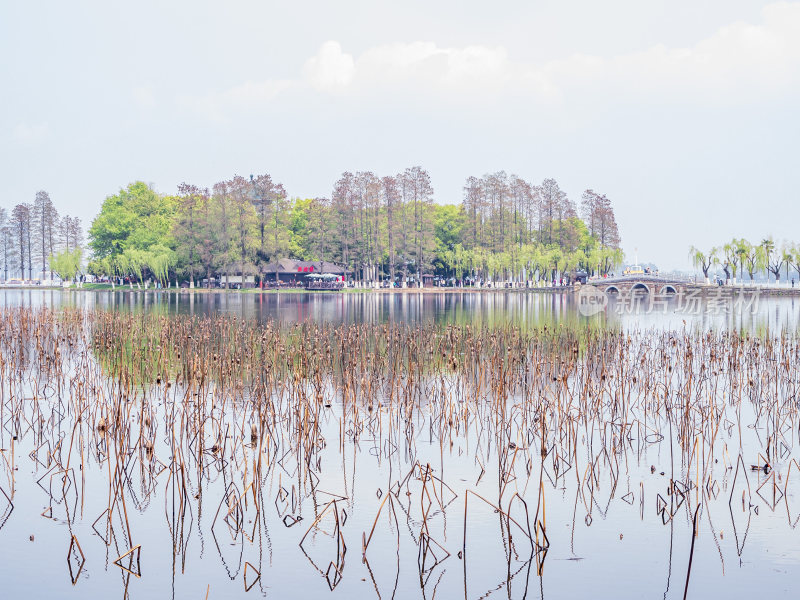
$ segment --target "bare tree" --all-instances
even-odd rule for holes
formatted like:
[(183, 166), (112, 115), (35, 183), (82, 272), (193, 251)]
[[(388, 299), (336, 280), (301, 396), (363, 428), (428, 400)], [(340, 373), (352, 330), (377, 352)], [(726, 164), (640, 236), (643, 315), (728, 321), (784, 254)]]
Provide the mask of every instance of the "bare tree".
[(379, 231), (380, 227), (381, 185), (380, 181), (374, 173), (368, 171), (355, 173), (354, 182), (354, 200), (358, 218), (358, 228), (356, 244), (357, 260), (362, 270), (362, 279), (372, 281), (377, 280), (377, 262), (380, 245)]
[(356, 203), (354, 174), (345, 171), (334, 186), (332, 197), (332, 205), (336, 218), (336, 233), (339, 239), (341, 259), (346, 268), (351, 266), (353, 257), (352, 253), (356, 220), (355, 207)]
[[(57, 230), (60, 218), (57, 210), (53, 205), (49, 211), (48, 209), (44, 224), (48, 261), (50, 256), (56, 255), (57, 249)], [(50, 278), (52, 281), (53, 275), (53, 271), (51, 267), (50, 272)]]
[(4, 274), (3, 280), (8, 281), (8, 264), (11, 257), (12, 239), (12, 234), (8, 222), (7, 212), (4, 208), (0, 207), (0, 253), (2, 253), (3, 270)]
[(467, 234), (465, 240), (468, 248), (473, 248), (482, 244), (482, 235), (483, 217), (482, 213), (483, 191), (483, 182), (477, 177), (472, 176), (467, 179), (464, 188), (463, 206), (467, 219)]
[(241, 284), (243, 288), (246, 274), (253, 271), (255, 267), (251, 260), (251, 253), (254, 231), (256, 227), (256, 216), (254, 207), (252, 203), (251, 184), (244, 177), (236, 175), (230, 183), (230, 188), (235, 232), (236, 234), (235, 253), (239, 263), (239, 271), (241, 278)]
[(232, 240), (231, 221), (231, 201), (230, 194), (231, 183), (227, 181), (216, 183), (213, 187), (214, 217), (215, 233), (214, 237), (215, 245), (215, 255), (219, 270), (226, 274), (226, 289), (230, 280), (231, 270), (231, 261), (230, 257)]
[(577, 218), (577, 212), (574, 204), (565, 193), (561, 192), (560, 199), (562, 200), (556, 205), (556, 210), (558, 222), (558, 245), (562, 251), (572, 251), (578, 246), (577, 232), (573, 224), (573, 219)]
[(27, 257), (28, 265), (28, 279), (32, 279), (31, 244), (31, 232), (32, 210), (30, 204), (18, 204), (12, 209), (11, 220), (11, 227), (15, 240), (15, 244), (17, 251), (17, 264), (21, 278), (25, 279), (25, 263)]
[(206, 274), (206, 287), (210, 289), (212, 272), (215, 267), (218, 252), (217, 229), (215, 222), (215, 207), (207, 189), (201, 190), (201, 201), (196, 208), (198, 220), (197, 227), (198, 246), (197, 247), (200, 267)]
[(184, 182), (178, 186), (178, 202), (177, 213), (173, 230), (174, 237), (179, 240), (178, 250), (190, 278), (190, 287), (194, 287), (197, 269), (201, 268), (201, 260), (202, 246), (205, 241), (203, 237), (203, 223), (202, 218), (204, 205), (208, 203), (208, 190), (202, 190), (198, 187)]
[(386, 176), (381, 179), (382, 203), (385, 209), (386, 219), (387, 241), (387, 246), (389, 266), (389, 274), (392, 287), (395, 281), (396, 261), (395, 235), (397, 226), (397, 219), (398, 205), (400, 201), (400, 192), (397, 178), (392, 176)]
[(397, 177), (399, 183), (400, 195), (400, 201), (398, 205), (398, 228), (399, 256), (402, 261), (403, 279), (403, 288), (408, 283), (409, 267), (413, 250), (413, 243), (410, 247), (410, 241), (413, 241), (413, 215), (410, 214), (410, 207), (409, 196), (411, 195), (409, 179), (405, 175), (405, 173), (400, 173)]
[(541, 199), (539, 220), (540, 222), (540, 241), (547, 245), (554, 243), (553, 228), (555, 221), (563, 215), (563, 209), (566, 199), (566, 195), (560, 188), (555, 180), (551, 178), (543, 181), (540, 188)]
[(376, 282), (380, 279), (380, 270), (379, 266), (383, 259), (385, 250), (384, 237), (382, 233), (385, 218), (382, 209), (383, 202), (382, 195), (382, 184), (380, 179), (373, 174), (368, 180), (366, 187), (366, 206), (369, 217), (369, 231), (368, 229), (369, 241), (368, 245), (369, 251), (369, 260), (372, 272), (371, 275), (372, 280)]
[(68, 251), (70, 250), (72, 243), (71, 235), (73, 228), (71, 223), (72, 217), (65, 215), (58, 220), (58, 230), (59, 246)]
[(83, 230), (82, 226), (81, 221), (78, 217), (73, 217), (71, 221), (71, 228), (72, 226), (71, 236), (74, 244), (72, 250), (74, 251), (75, 249), (82, 248), (84, 244), (84, 239)]
[(64, 249), (68, 251), (72, 251), (83, 246), (83, 232), (80, 219), (66, 215), (58, 220), (60, 232), (61, 243)]
[(523, 179), (513, 174), (510, 179), (509, 190), (512, 200), (513, 222), (513, 243), (520, 248), (524, 245), (532, 241), (533, 226), (535, 219), (535, 207), (533, 186)]
[(604, 195), (599, 194), (590, 189), (583, 191), (581, 206), (581, 215), (589, 230), (590, 235), (596, 238), (602, 248), (618, 248), (620, 242), (619, 233), (611, 201)]
[(47, 191), (40, 191), (36, 193), (32, 211), (32, 224), (36, 241), (37, 258), (41, 261), (41, 275), (44, 280), (47, 269), (47, 264), (49, 256), (53, 255), (52, 238), (52, 230), (55, 219), (57, 219), (57, 213)]
[(332, 245), (332, 232), (331, 203), (329, 199), (325, 198), (314, 198), (309, 205), (309, 212), (308, 233), (311, 251), (313, 260), (325, 261), (331, 259)]
[(484, 189), (489, 207), (490, 238), (492, 242), (491, 249), (495, 252), (504, 252), (506, 248), (506, 243), (508, 236), (508, 208), (509, 190), (507, 174), (503, 170), (495, 173), (484, 175)]
[(406, 169), (404, 176), (408, 183), (407, 187), (410, 202), (413, 203), (414, 232), (414, 257), (418, 276), (422, 275), (423, 271), (429, 266), (435, 246), (433, 215), (433, 189), (429, 173), (418, 166)]
[[(285, 188), (280, 184), (274, 182), (269, 174), (264, 174), (255, 176), (251, 175), (250, 180), (253, 187), (252, 199), (257, 217), (257, 225), (259, 233), (259, 245), (256, 251), (256, 261), (263, 282), (263, 267), (271, 260), (276, 260), (280, 258), (277, 254), (280, 250), (279, 230), (282, 219), (282, 211), (286, 196)], [(272, 239), (270, 244), (270, 230), (272, 230)]]

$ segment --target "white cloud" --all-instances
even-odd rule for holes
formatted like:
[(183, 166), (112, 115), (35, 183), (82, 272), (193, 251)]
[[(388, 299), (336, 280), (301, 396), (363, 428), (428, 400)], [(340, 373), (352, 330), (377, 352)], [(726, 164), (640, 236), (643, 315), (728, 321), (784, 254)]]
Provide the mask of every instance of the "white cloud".
[(541, 70), (546, 78), (561, 89), (592, 88), (599, 84), (628, 93), (657, 93), (717, 102), (742, 98), (746, 100), (799, 83), (800, 63), (800, 3), (777, 3), (764, 8), (762, 23), (757, 25), (741, 22), (726, 25), (707, 38), (689, 47), (670, 48), (659, 44), (639, 52), (609, 57), (578, 55), (546, 64)]
[(39, 144), (46, 138), (49, 133), (49, 128), (47, 123), (42, 123), (31, 125), (24, 122), (19, 122), (14, 128), (12, 134), (13, 138), (18, 142), (24, 145), (31, 146)]
[(404, 84), (417, 80), (424, 84), (445, 87), (455, 87), (504, 82), (511, 76), (514, 66), (509, 62), (506, 50), (502, 47), (468, 46), (464, 48), (442, 48), (431, 42), (414, 42), (407, 44), (395, 44), (376, 47), (368, 50), (358, 58), (356, 75), (362, 84), (369, 84), (378, 81), (384, 84)]
[(768, 93), (773, 95), (788, 87), (797, 87), (800, 80), (800, 3), (780, 2), (766, 6), (759, 24), (739, 22), (723, 26), (707, 38), (687, 47), (668, 47), (660, 43), (637, 52), (609, 56), (577, 54), (562, 59), (539, 63), (514, 60), (503, 46), (471, 45), (460, 47), (444, 47), (428, 41), (386, 44), (369, 48), (357, 56), (345, 52), (338, 41), (328, 41), (322, 44), (316, 54), (305, 61), (302, 71), (295, 79), (248, 82), (228, 90), (188, 100), (189, 104), (202, 113), (219, 118), (233, 108), (258, 107), (292, 88), (307, 94), (310, 89), (323, 94), (369, 99), (381, 94), (423, 102), (472, 103), (481, 107), (488, 98), (504, 101), (513, 96), (534, 103), (547, 103), (567, 99), (571, 102), (589, 104), (605, 99), (617, 103), (622, 97), (637, 101), (642, 97), (714, 103), (746, 102)]
[[(415, 91), (428, 94), (438, 91), (469, 91), (480, 94), (513, 91), (541, 99), (550, 99), (578, 89), (595, 94), (599, 92), (652, 93), (719, 99), (730, 94), (744, 94), (748, 97), (799, 83), (800, 65), (800, 3), (781, 2), (769, 5), (764, 9), (760, 24), (739, 22), (727, 25), (692, 46), (671, 48), (658, 44), (638, 52), (609, 56), (579, 54), (546, 63), (529, 63), (512, 60), (503, 46), (494, 47), (475, 45), (459, 48), (441, 47), (431, 42), (398, 43), (370, 48), (357, 58), (341, 85), (350, 84), (354, 92), (370, 89), (374, 86), (404, 88), (416, 85)], [(339, 44), (327, 42), (343, 56)]]
[(328, 41), (323, 44), (316, 55), (308, 59), (304, 66), (304, 74), (307, 81), (315, 88), (322, 91), (335, 91), (343, 88), (350, 84), (355, 73), (355, 67), (352, 55), (344, 53), (338, 41)]

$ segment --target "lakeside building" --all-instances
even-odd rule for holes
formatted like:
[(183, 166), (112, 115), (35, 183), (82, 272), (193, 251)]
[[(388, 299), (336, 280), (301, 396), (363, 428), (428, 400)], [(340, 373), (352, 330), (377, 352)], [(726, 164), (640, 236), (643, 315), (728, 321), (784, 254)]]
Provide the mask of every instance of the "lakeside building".
[(273, 282), (278, 281), (282, 283), (297, 285), (304, 283), (308, 275), (329, 275), (338, 276), (342, 281), (346, 278), (347, 272), (343, 267), (331, 262), (323, 261), (307, 261), (286, 258), (273, 262), (266, 264), (263, 270), (265, 281)]

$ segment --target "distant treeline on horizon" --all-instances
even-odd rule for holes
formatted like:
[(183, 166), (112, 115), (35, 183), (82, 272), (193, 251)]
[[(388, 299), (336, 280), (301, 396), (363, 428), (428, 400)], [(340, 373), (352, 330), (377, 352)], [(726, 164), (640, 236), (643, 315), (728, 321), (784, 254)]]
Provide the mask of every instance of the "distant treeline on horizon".
[(353, 279), (367, 282), (409, 280), (428, 273), (459, 280), (467, 276), (483, 280), (550, 281), (576, 269), (604, 275), (622, 263), (620, 236), (610, 199), (587, 188), (577, 206), (552, 178), (537, 185), (503, 171), (466, 179), (460, 205), (437, 205), (428, 171), (415, 166), (395, 175), (379, 176), (371, 172), (344, 172), (334, 185), (330, 198), (289, 198), (283, 186), (266, 174), (246, 178), (238, 175), (207, 188), (183, 182), (174, 194), (159, 194), (144, 182), (135, 182), (106, 198), (88, 231), (90, 256), (82, 261), (83, 240), (79, 219), (59, 216), (46, 191), (38, 192), (33, 204), (17, 204), (10, 212), (0, 208), (0, 273), (4, 277), (46, 278), (55, 265), (69, 264), (99, 276), (120, 276), (142, 281), (199, 280), (221, 274), (264, 276), (264, 266), (281, 258), (328, 261), (343, 265)]

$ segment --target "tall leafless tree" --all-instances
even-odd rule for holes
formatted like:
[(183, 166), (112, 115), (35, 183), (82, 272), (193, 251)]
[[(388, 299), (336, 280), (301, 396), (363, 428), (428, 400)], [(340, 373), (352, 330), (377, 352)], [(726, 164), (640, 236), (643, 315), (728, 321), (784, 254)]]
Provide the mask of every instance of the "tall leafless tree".
[(618, 248), (620, 242), (618, 229), (612, 205), (609, 199), (604, 195), (599, 194), (588, 188), (582, 195), (581, 210), (581, 215), (591, 235), (597, 239), (602, 248)]
[(32, 279), (31, 240), (32, 209), (30, 204), (21, 203), (16, 205), (12, 210), (11, 219), (11, 226), (15, 240), (15, 244), (17, 252), (17, 264), (21, 277), (25, 279), (25, 264), (27, 258), (28, 266), (28, 279)]
[(467, 232), (465, 239), (468, 248), (472, 248), (482, 244), (483, 214), (483, 183), (481, 179), (472, 176), (467, 179), (464, 189), (463, 205), (467, 220)]
[(566, 195), (560, 188), (555, 179), (549, 178), (543, 181), (540, 187), (541, 200), (540, 205), (540, 226), (544, 228), (540, 232), (540, 241), (547, 245), (554, 243), (553, 228), (559, 218), (563, 217)]
[[(251, 175), (252, 191), (252, 199), (257, 217), (257, 224), (259, 232), (259, 245), (256, 251), (256, 261), (263, 281), (263, 267), (269, 262), (281, 258), (278, 254), (281, 249), (279, 230), (284, 218), (282, 214), (286, 197), (286, 192), (283, 185), (274, 182), (268, 173), (255, 176)], [(270, 240), (270, 231), (272, 235)]]
[(336, 233), (339, 239), (342, 263), (348, 268), (353, 267), (353, 246), (355, 235), (355, 227), (357, 223), (357, 217), (355, 208), (357, 204), (355, 190), (355, 176), (350, 172), (344, 172), (334, 186), (332, 197), (332, 207), (336, 217)]
[(246, 274), (254, 268), (251, 259), (252, 233), (256, 225), (256, 217), (254, 207), (252, 203), (252, 185), (244, 177), (236, 175), (230, 183), (231, 201), (235, 234), (235, 254), (239, 267), (239, 273), (241, 277), (241, 285), (244, 286)]
[(36, 247), (37, 257), (41, 262), (41, 276), (44, 280), (47, 269), (47, 263), (49, 256), (53, 254), (52, 239), (51, 230), (52, 232), (53, 223), (57, 218), (57, 213), (48, 193), (45, 191), (38, 191), (33, 204), (32, 223), (36, 240)]
[(3, 274), (4, 273), (3, 281), (7, 281), (8, 277), (9, 259), (11, 258), (12, 238), (12, 233), (8, 223), (8, 217), (6, 209), (0, 207), (0, 253), (2, 253)]
[(232, 229), (231, 222), (232, 218), (230, 190), (231, 185), (229, 181), (217, 182), (213, 187), (214, 216), (213, 220), (215, 232), (214, 238), (215, 246), (216, 267), (226, 275), (226, 287), (228, 287), (231, 274), (231, 262)]
[(62, 247), (69, 252), (83, 246), (83, 233), (80, 218), (65, 215), (58, 220)]
[(421, 281), (420, 276), (429, 265), (435, 245), (433, 218), (433, 189), (430, 177), (427, 171), (418, 166), (405, 169), (403, 177), (405, 195), (404, 202), (410, 206), (413, 217), (413, 242), (412, 251), (418, 280)]
[(332, 248), (333, 242), (332, 237), (333, 221), (331, 213), (331, 203), (329, 199), (325, 198), (313, 198), (309, 204), (308, 229), (309, 243), (313, 260), (326, 261), (331, 259)]
[(205, 206), (208, 202), (208, 190), (184, 182), (178, 186), (177, 211), (173, 232), (176, 239), (180, 240), (178, 249), (190, 278), (190, 286), (194, 286), (197, 271), (201, 268), (201, 261), (202, 247), (205, 242), (203, 235), (204, 224), (202, 218)]
[(389, 266), (389, 274), (391, 285), (394, 285), (396, 273), (396, 236), (398, 205), (400, 201), (400, 192), (397, 178), (392, 176), (386, 176), (381, 179), (382, 202), (386, 216), (387, 246)]

